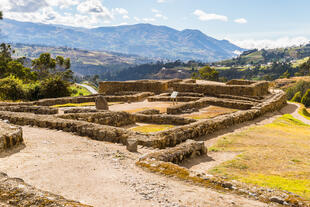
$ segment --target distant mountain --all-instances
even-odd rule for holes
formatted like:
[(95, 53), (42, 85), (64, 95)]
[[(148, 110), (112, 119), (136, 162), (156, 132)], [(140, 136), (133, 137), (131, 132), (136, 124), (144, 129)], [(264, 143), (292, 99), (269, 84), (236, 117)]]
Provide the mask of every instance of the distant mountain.
[(160, 58), (172, 60), (180, 59), (181, 60), (198, 60), (212, 62), (231, 58), (235, 55), (235, 51), (243, 51), (243, 49), (225, 40), (218, 40), (208, 36), (197, 30), (186, 30), (180, 31), (164, 26), (157, 26), (149, 24), (140, 24), (124, 26), (106, 27), (102, 27), (91, 29), (71, 27), (59, 25), (50, 25), (38, 23), (22, 22), (8, 19), (4, 19), (0, 24), (0, 28), (2, 33), (0, 37), (0, 42), (6, 42), (36, 44), (76, 48), (100, 51), (110, 51), (128, 54), (133, 54), (153, 58)]
[(12, 48), (15, 50), (14, 57), (26, 57), (30, 59), (38, 58), (42, 53), (48, 52), (54, 57), (59, 56), (57, 55), (63, 56), (66, 58), (70, 58), (71, 62), (71, 68), (75, 73), (77, 75), (91, 75), (102, 74), (108, 71), (114, 71), (114, 72), (122, 70), (135, 65), (138, 65), (152, 62), (157, 60), (142, 57), (135, 55), (129, 55), (111, 52), (82, 50), (80, 49), (75, 49), (64, 47), (58, 47), (44, 46), (25, 44), (18, 43), (16, 44), (12, 44)]

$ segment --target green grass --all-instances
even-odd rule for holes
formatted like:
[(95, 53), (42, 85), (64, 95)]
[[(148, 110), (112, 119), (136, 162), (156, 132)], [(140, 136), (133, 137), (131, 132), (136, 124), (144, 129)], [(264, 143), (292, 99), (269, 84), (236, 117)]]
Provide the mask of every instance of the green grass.
[(77, 84), (72, 84), (70, 87), (71, 92), (72, 90), (71, 97), (83, 96), (90, 95), (91, 95), (91, 92), (90, 92), (85, 88), (81, 86), (75, 85)]
[(298, 112), (298, 113), (304, 117), (305, 118), (310, 120), (310, 114), (307, 108), (302, 104), (300, 104), (301, 106)]
[(164, 125), (148, 124), (150, 125), (145, 125), (132, 128), (130, 129), (137, 132), (139, 132), (149, 134), (149, 133), (153, 133), (166, 130), (175, 127), (172, 125)]
[[(71, 107), (80, 107), (91, 106), (95, 106), (95, 102), (87, 102), (83, 103), (72, 103), (62, 104), (50, 106), (56, 108)], [(109, 106), (117, 104), (121, 104), (124, 102), (108, 102), (108, 104)]]
[(239, 153), (234, 159), (223, 163), (210, 170), (209, 173), (224, 176), (230, 179), (235, 179), (250, 184), (266, 187), (289, 191), (301, 196), (306, 199), (310, 199), (310, 126), (294, 118), (290, 115), (286, 114), (276, 120), (272, 123), (267, 125), (251, 127), (247, 130), (226, 136), (219, 139), (215, 145), (209, 148), (209, 151), (220, 152), (235, 152)]

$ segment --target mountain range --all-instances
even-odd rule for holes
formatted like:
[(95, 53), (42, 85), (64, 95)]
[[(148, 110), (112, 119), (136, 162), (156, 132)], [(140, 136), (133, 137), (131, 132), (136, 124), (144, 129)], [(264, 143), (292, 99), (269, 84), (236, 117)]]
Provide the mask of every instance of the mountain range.
[(226, 40), (218, 40), (206, 35), (198, 30), (192, 30), (188, 29), (180, 31), (174, 29), (166, 26), (157, 26), (149, 24), (142, 24), (106, 27), (100, 27), (91, 29), (76, 27), (71, 27), (60, 25), (55, 25), (38, 23), (22, 22), (9, 19), (3, 19), (0, 23), (1, 34), (0, 38), (0, 42), (20, 43), (52, 46), (55, 47), (66, 47), (100, 51), (106, 51), (143, 56), (149, 58), (159, 58), (169, 60), (198, 60), (206, 62), (218, 61), (236, 56), (236, 51), (243, 51), (243, 49), (233, 44)]

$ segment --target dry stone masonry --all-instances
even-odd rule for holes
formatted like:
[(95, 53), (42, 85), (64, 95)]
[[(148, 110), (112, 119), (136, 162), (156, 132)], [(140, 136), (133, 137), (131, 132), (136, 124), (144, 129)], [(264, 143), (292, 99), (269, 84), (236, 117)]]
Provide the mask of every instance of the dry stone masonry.
[[(26, 125), (61, 130), (96, 140), (123, 144), (131, 152), (136, 153), (139, 145), (152, 148), (159, 148), (140, 158), (136, 164), (146, 169), (209, 187), (214, 186), (218, 189), (235, 191), (241, 194), (236, 188), (241, 188), (239, 184), (234, 189), (234, 185), (218, 178), (211, 178), (204, 175), (196, 175), (186, 169), (179, 166), (185, 159), (206, 154), (207, 150), (203, 142), (194, 141), (199, 138), (240, 123), (252, 120), (266, 113), (281, 109), (286, 103), (286, 97), (284, 91), (268, 91), (268, 82), (260, 82), (240, 80), (233, 80), (226, 83), (217, 83), (207, 82), (203, 84), (197, 84), (195, 80), (183, 80), (176, 79), (165, 81), (144, 80), (140, 81), (112, 82), (101, 82), (99, 89), (100, 94), (81, 97), (71, 97), (41, 100), (34, 102), (10, 103), (0, 103), (0, 119), (7, 120), (10, 124), (5, 123), (0, 121), (0, 152), (19, 144), (23, 143), (21, 128), (9, 124)], [(17, 206), (86, 206), (77, 202), (67, 200), (62, 197), (38, 190), (26, 184), (22, 180), (9, 178), (4, 174), (0, 174), (0, 207), (3, 202)], [(150, 102), (155, 101), (171, 101), (171, 91), (179, 91), (177, 99), (180, 103), (167, 108), (167, 114), (161, 114), (159, 110), (150, 109), (132, 114), (120, 111), (116, 112), (107, 110), (107, 102), (140, 102), (146, 99)], [(209, 119), (196, 120), (179, 116), (179, 114), (195, 111), (211, 105), (239, 109), (239, 111)], [(143, 134), (135, 132), (126, 128), (137, 123), (166, 124), (176, 125), (175, 127), (155, 133)], [(65, 110), (64, 114), (58, 114), (58, 110), (47, 106), (71, 103), (95, 102), (100, 99), (104, 99), (103, 106), (96, 109), (90, 108), (76, 108)], [(256, 194), (260, 196), (259, 192), (250, 192)], [(268, 199), (263, 202), (273, 201)]]
[(0, 153), (8, 150), (19, 145), (23, 144), (23, 136), (22, 129), (19, 127), (14, 126), (6, 123), (2, 121), (0, 121)]

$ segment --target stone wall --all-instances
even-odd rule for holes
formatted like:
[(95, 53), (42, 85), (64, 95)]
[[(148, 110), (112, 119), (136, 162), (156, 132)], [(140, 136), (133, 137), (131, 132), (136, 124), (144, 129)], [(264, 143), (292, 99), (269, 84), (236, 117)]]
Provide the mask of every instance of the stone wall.
[(103, 125), (106, 125), (118, 127), (134, 124), (135, 122), (135, 116), (130, 114), (131, 113), (123, 112), (102, 111), (98, 111), (100, 112), (92, 113), (75, 113), (60, 115), (57, 116), (58, 118), (69, 119), (86, 121)]
[(35, 106), (22, 105), (18, 106), (0, 106), (0, 111), (4, 111), (19, 112), (25, 112), (39, 114), (56, 114), (58, 113), (58, 109), (57, 108), (53, 108), (42, 106)]
[(100, 112), (100, 110), (88, 108), (70, 108), (72, 109), (68, 109), (64, 110), (64, 114), (75, 113), (95, 113)]
[(153, 136), (149, 136), (148, 138), (142, 137), (138, 140), (140, 145), (141, 145), (159, 148), (172, 147), (189, 139), (196, 139), (203, 136), (214, 133), (216, 131), (241, 123), (252, 120), (268, 112), (272, 112), (281, 109), (286, 103), (286, 96), (283, 91), (279, 91), (272, 95), (269, 99), (262, 103), (256, 106), (251, 109), (243, 111), (238, 111), (230, 114), (224, 115), (219, 116), (212, 119), (202, 120), (187, 125), (175, 127), (158, 133)]
[(129, 137), (133, 137), (138, 138), (139, 134), (122, 128), (109, 126), (86, 122), (87, 121), (82, 121), (67, 119), (58, 118), (54, 116), (48, 115), (39, 115), (28, 113), (22, 113), (6, 112), (0, 111), (0, 119), (7, 120), (11, 123), (22, 126), (25, 125), (36, 126), (42, 128), (47, 128), (61, 130), (74, 133), (80, 136), (86, 136), (91, 138), (95, 140), (126, 144)]
[(22, 129), (19, 127), (13, 126), (0, 121), (0, 153), (10, 149), (23, 143), (23, 136)]
[[(100, 82), (99, 87), (99, 92), (102, 93), (109, 95), (112, 95), (117, 92), (124, 91), (131, 91), (150, 92), (154, 92), (155, 94), (159, 94), (167, 91), (169, 87), (168, 84), (169, 82), (167, 81), (144, 80), (139, 80), (141, 81), (110, 81)], [(169, 81), (171, 82), (172, 80)]]
[(44, 191), (38, 189), (25, 183), (22, 179), (16, 178), (10, 178), (4, 173), (0, 172), (0, 206), (9, 206), (28, 207), (32, 206), (43, 207), (65, 207), (63, 206), (70, 207), (90, 207), (92, 206), (85, 205), (78, 202), (66, 199), (64, 197), (57, 195)]
[[(66, 97), (58, 98), (44, 99), (34, 102), (35, 105), (44, 106), (61, 105), (71, 103), (80, 103), (95, 102), (95, 101), (97, 97), (98, 96), (103, 94), (97, 94), (93, 95), (77, 97)], [(144, 92), (142, 93), (138, 93), (130, 95), (124, 95), (108, 96), (104, 96), (108, 102), (136, 102), (141, 101), (150, 96), (154, 95), (154, 93), (148, 92)]]
[(183, 83), (176, 83), (172, 86), (174, 91), (183, 92), (189, 92), (202, 93), (206, 95), (211, 96), (219, 94), (224, 94), (240, 96), (242, 93), (242, 96), (254, 97), (261, 96), (268, 94), (268, 82), (264, 81), (260, 82), (256, 82), (250, 85), (237, 85), (215, 84), (205, 84)]
[(183, 143), (172, 148), (168, 148), (154, 152), (148, 154), (141, 159), (154, 159), (159, 161), (170, 162), (175, 164), (179, 164), (183, 162), (183, 160), (197, 156), (199, 156), (207, 153), (207, 149), (204, 144), (204, 142), (199, 142), (192, 140), (187, 140), (187, 141)]
[(194, 119), (186, 118), (178, 116), (168, 115), (155, 114), (151, 115), (141, 114), (137, 113), (133, 115), (136, 122), (144, 123), (161, 124), (181, 125), (184, 125), (192, 123), (197, 121)]
[[(171, 102), (174, 100), (169, 96), (152, 96), (147, 98), (147, 100), (150, 102)], [(183, 96), (179, 96), (176, 98), (177, 102), (187, 102), (196, 101), (200, 99), (199, 97), (189, 97)]]
[(227, 82), (226, 81), (226, 85), (250, 85), (255, 83), (255, 81), (246, 80), (238, 79), (233, 79), (231, 80)]
[(208, 106), (211, 105), (225, 107), (236, 109), (246, 110), (249, 109), (255, 105), (257, 103), (255, 103), (248, 101), (237, 100), (233, 99), (209, 97), (205, 97), (200, 99), (196, 101), (192, 101), (187, 103), (183, 103), (168, 107), (167, 109), (167, 113), (170, 114), (181, 114), (185, 111), (189, 111), (193, 109), (197, 109), (197, 110)]

